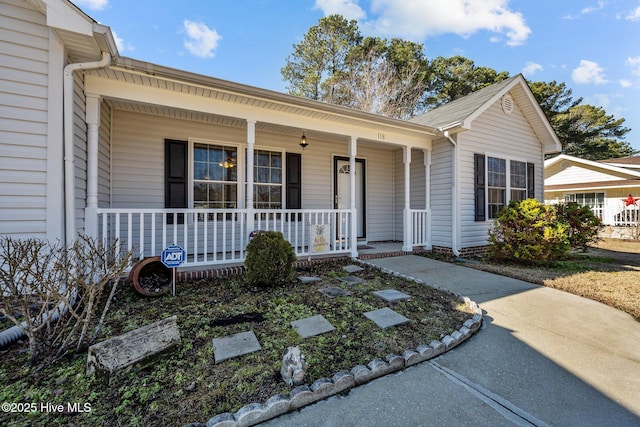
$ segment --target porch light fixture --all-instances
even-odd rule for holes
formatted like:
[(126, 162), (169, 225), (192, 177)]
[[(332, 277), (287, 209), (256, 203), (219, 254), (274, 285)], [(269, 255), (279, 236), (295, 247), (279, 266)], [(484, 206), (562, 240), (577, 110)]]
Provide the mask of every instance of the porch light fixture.
[(300, 140), (300, 145), (304, 150), (309, 144), (307, 142), (307, 140), (304, 132), (304, 130)]

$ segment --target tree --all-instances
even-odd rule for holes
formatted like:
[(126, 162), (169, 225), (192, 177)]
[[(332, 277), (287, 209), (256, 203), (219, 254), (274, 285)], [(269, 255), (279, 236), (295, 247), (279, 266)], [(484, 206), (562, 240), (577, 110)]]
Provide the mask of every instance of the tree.
[(425, 101), (425, 105), (429, 110), (470, 94), (478, 90), (509, 78), (509, 73), (505, 71), (499, 72), (493, 69), (486, 67), (477, 67), (472, 60), (460, 56), (448, 57), (450, 58), (438, 57), (431, 62), (431, 66), (433, 77), (427, 86), (428, 92)]
[(613, 115), (607, 115), (603, 108), (586, 104), (573, 107), (566, 113), (558, 115), (555, 120), (556, 124), (555, 128), (563, 145), (563, 151), (567, 154), (590, 160), (597, 160), (629, 156), (634, 154), (634, 151), (627, 142), (623, 141), (624, 135), (632, 130), (623, 126), (625, 119), (615, 119)]
[(284, 80), (289, 82), (287, 89), (292, 94), (397, 118), (409, 118), (414, 115), (416, 107), (420, 105), (429, 75), (429, 63), (423, 52), (423, 44), (397, 39), (388, 40), (375, 37), (361, 38), (356, 21), (348, 21), (339, 15), (332, 15), (321, 19), (317, 25), (310, 28), (302, 42), (294, 46), (294, 53), (287, 58), (287, 63), (281, 70)]
[(582, 98), (572, 99), (572, 90), (566, 87), (565, 83), (552, 82), (534, 82), (529, 85), (535, 97), (558, 137), (562, 145), (563, 152), (570, 155), (590, 160), (598, 160), (633, 155), (634, 151), (627, 142), (623, 141), (624, 137), (631, 129), (623, 127), (624, 119), (616, 119), (611, 115), (607, 115), (603, 108), (582, 103)]
[(353, 48), (349, 56), (350, 68), (351, 72), (345, 82), (345, 93), (350, 93), (346, 106), (390, 117), (407, 119), (413, 117), (426, 88), (425, 82), (429, 67), (428, 62), (422, 53), (423, 45), (398, 39), (393, 39), (389, 42), (384, 39), (367, 37), (360, 45)]
[(294, 53), (287, 58), (287, 63), (281, 70), (284, 80), (290, 82), (287, 88), (290, 94), (337, 104), (346, 95), (338, 91), (348, 71), (345, 61), (352, 47), (358, 45), (362, 39), (355, 20), (348, 21), (340, 15), (331, 15), (320, 19), (318, 25), (311, 27), (304, 37), (303, 41), (294, 46)]

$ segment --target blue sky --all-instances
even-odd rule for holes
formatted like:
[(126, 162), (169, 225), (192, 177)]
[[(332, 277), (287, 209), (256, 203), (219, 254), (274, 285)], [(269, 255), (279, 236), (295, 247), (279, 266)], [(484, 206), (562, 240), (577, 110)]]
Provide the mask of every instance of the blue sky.
[(280, 72), (295, 44), (301, 41), (304, 34), (324, 16), (338, 12), (349, 19), (356, 19), (363, 35), (400, 38), (424, 43), (426, 57), (461, 55), (474, 61), (477, 66), (484, 66), (514, 74), (523, 73), (529, 81), (563, 81), (573, 92), (573, 98), (583, 97), (585, 103), (603, 107), (609, 115), (626, 119), (625, 126), (632, 128), (626, 139), (634, 149), (640, 150), (640, 0), (397, 0), (155, 0), (74, 0), (75, 4), (97, 21), (112, 28), (116, 37), (120, 54), (142, 60), (276, 91), (287, 92)]

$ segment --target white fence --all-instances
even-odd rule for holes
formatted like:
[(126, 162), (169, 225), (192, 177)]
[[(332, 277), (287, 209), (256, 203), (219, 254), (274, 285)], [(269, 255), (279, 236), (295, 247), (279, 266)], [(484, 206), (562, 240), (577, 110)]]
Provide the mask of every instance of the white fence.
[(640, 222), (639, 214), (640, 212), (640, 208), (635, 205), (631, 205), (621, 209), (619, 212), (614, 215), (614, 226), (637, 226)]
[(327, 254), (351, 253), (351, 211), (346, 209), (320, 210), (253, 210), (251, 221), (247, 209), (98, 209), (99, 238), (110, 243), (117, 240), (122, 250), (133, 251), (134, 259), (160, 255), (163, 249), (170, 245), (179, 245), (185, 249), (187, 256), (184, 267), (244, 262), (246, 254), (246, 246), (249, 240), (249, 233), (254, 230), (277, 231), (282, 233), (285, 239), (291, 243), (297, 256), (311, 255), (316, 253), (310, 245), (312, 227), (320, 226), (329, 230), (329, 244), (322, 253)]

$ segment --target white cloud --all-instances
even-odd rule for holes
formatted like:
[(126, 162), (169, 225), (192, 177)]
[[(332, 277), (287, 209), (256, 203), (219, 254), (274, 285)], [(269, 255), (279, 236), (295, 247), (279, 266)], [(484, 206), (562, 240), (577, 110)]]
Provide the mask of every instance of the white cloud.
[(598, 1), (598, 5), (596, 6), (589, 6), (583, 9), (582, 9), (581, 13), (584, 14), (588, 14), (596, 11), (601, 10), (605, 7), (606, 3), (607, 2), (602, 1)]
[(214, 50), (217, 48), (219, 42), (222, 38), (215, 29), (208, 28), (205, 24), (191, 21), (186, 19), (183, 22), (184, 30), (187, 35), (187, 39), (184, 40), (184, 46), (189, 52), (198, 57), (205, 58), (211, 58), (215, 56)]
[(633, 86), (633, 83), (629, 80), (625, 79), (621, 79), (619, 82), (620, 86), (623, 88), (628, 88)]
[(602, 84), (607, 83), (604, 74), (602, 67), (600, 67), (598, 63), (591, 61), (585, 60), (581, 60), (579, 66), (572, 71), (572, 78), (575, 83), (582, 84), (587, 84), (591, 83), (596, 84)]
[(336, 14), (338, 14), (349, 20), (358, 20), (363, 19), (367, 16), (363, 9), (357, 4), (357, 0), (315, 0), (314, 10), (321, 10), (325, 16)]
[(631, 72), (635, 75), (636, 75), (640, 76), (640, 56), (636, 57), (628, 57), (626, 63), (632, 70)]
[(637, 7), (637, 8), (629, 12), (625, 17), (626, 20), (635, 21), (639, 21), (640, 19), (640, 6)]
[(120, 37), (118, 35), (115, 31), (112, 30), (112, 32), (116, 46), (120, 54), (126, 51), (131, 51), (135, 50), (132, 44), (126, 42)]
[(371, 9), (378, 17), (374, 20), (365, 22), (361, 27), (371, 33), (405, 38), (421, 42), (425, 37), (448, 33), (452, 33), (467, 37), (479, 31), (485, 30), (507, 38), (506, 44), (514, 46), (524, 43), (532, 31), (527, 25), (522, 14), (508, 9), (509, 0), (372, 0)]
[(90, 10), (102, 10), (106, 8), (108, 6), (109, 0), (74, 0), (74, 4), (79, 7), (82, 8), (83, 6)]
[(524, 67), (522, 71), (522, 73), (526, 76), (531, 76), (535, 74), (536, 72), (544, 70), (543, 66), (537, 63), (531, 62), (527, 62)]

